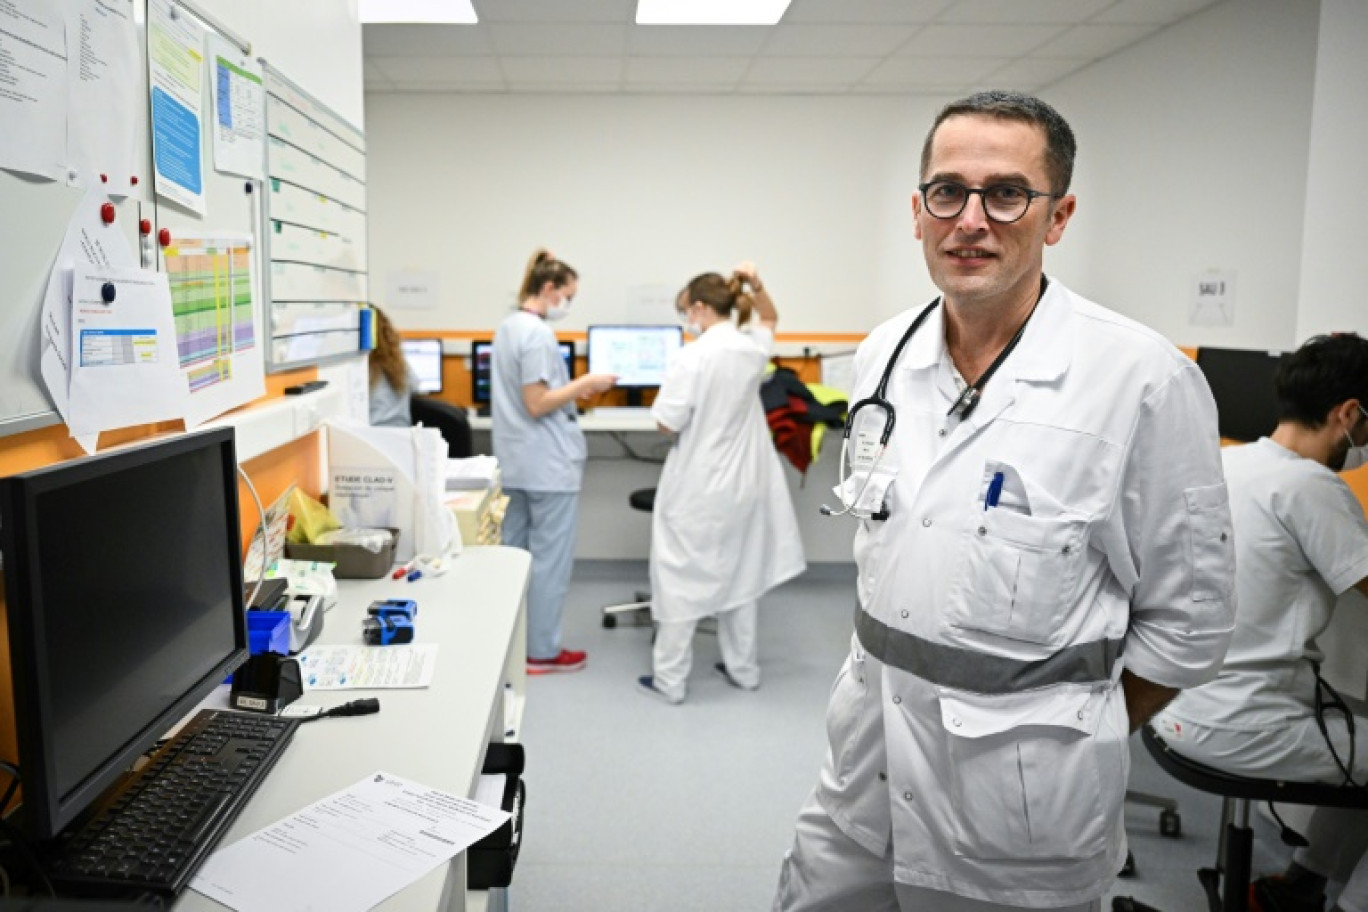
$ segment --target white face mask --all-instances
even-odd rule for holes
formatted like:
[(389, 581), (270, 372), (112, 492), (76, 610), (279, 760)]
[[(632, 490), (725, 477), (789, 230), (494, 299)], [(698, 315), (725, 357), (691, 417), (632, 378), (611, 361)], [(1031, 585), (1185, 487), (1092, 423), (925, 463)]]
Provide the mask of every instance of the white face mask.
[(679, 314), (680, 321), (684, 331), (685, 335), (691, 338), (696, 338), (701, 335), (703, 331), (701, 325), (697, 322), (689, 318), (687, 310)]
[(557, 322), (565, 318), (569, 314), (572, 301), (571, 297), (566, 297), (556, 304), (548, 306), (545, 315), (545, 319), (549, 322)]
[[(1349, 448), (1346, 454), (1345, 461), (1341, 471), (1349, 471), (1357, 469), (1368, 463), (1368, 445), (1362, 446), (1356, 446), (1347, 428), (1345, 433), (1349, 443)], [(1359, 408), (1364, 417), (1368, 419), (1368, 412), (1361, 404)]]

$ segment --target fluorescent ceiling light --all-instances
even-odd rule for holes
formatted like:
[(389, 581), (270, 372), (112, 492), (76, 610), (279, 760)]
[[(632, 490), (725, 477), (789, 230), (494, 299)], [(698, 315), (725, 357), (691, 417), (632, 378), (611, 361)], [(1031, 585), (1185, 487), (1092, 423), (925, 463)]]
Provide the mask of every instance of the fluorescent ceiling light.
[(706, 25), (776, 25), (789, 5), (790, 0), (637, 0), (636, 24)]
[(362, 23), (430, 23), (475, 24), (478, 20), (471, 0), (359, 0), (359, 18)]

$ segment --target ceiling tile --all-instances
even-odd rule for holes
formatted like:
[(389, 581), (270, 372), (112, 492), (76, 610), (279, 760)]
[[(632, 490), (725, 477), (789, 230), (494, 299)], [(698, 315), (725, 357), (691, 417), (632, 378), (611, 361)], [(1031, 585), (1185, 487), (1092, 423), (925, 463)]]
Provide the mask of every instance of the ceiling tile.
[(635, 13), (635, 0), (473, 0), (480, 23), (511, 22), (614, 23), (632, 23)]
[(772, 83), (743, 84), (737, 88), (736, 94), (741, 95), (788, 96), (819, 96), (848, 95), (854, 88), (854, 83), (810, 83), (797, 82), (793, 83)]
[(1063, 26), (967, 26), (931, 25), (919, 32), (897, 53), (902, 56), (953, 57), (962, 55), (1015, 57), (1024, 55), (1066, 31)]
[(620, 85), (616, 82), (592, 84), (571, 84), (559, 82), (547, 83), (524, 83), (510, 84), (510, 92), (517, 94), (616, 94), (620, 92)]
[(678, 58), (640, 58), (634, 57), (627, 60), (626, 81), (629, 86), (649, 84), (660, 85), (733, 85), (745, 74), (751, 63), (750, 58), (710, 58), (702, 60), (693, 60)]
[(1095, 59), (1104, 57), (1141, 40), (1156, 31), (1158, 27), (1151, 25), (1088, 25), (1075, 26), (1032, 52), (1033, 57), (1089, 58)]
[(1218, 0), (1122, 0), (1114, 6), (1097, 15), (1092, 21), (1099, 23), (1117, 23), (1166, 25), (1177, 21), (1215, 4)]
[(1081, 23), (1112, 4), (1115, 0), (959, 0), (940, 16), (938, 21), (948, 23), (1008, 24), (1070, 24)]
[(766, 56), (827, 56), (880, 57), (893, 53), (918, 30), (913, 26), (845, 25), (839, 24), (817, 25), (780, 25), (776, 27), (763, 48)]
[(998, 88), (1011, 88), (1032, 91), (1053, 83), (1088, 65), (1093, 61), (1074, 59), (1063, 59), (1023, 58), (1009, 63), (999, 70), (988, 75), (986, 83)]
[(915, 24), (929, 22), (950, 5), (953, 0), (792, 0), (791, 4), (781, 20), (781, 24), (800, 23), (884, 23)]
[(618, 84), (622, 77), (623, 57), (561, 57), (529, 56), (525, 57), (505, 57), (500, 59), (500, 66), (510, 85), (563, 83), (570, 84)]
[(863, 78), (880, 62), (875, 58), (854, 58), (787, 57), (783, 58), (756, 58), (742, 85), (798, 85), (815, 86), (835, 84), (850, 84)]
[(497, 57), (417, 57), (387, 57), (371, 59), (390, 80), (397, 82), (477, 84), (502, 84), (504, 78)]
[(945, 86), (962, 86), (982, 79), (1002, 68), (1009, 60), (1005, 58), (915, 58), (899, 57), (885, 60), (864, 78), (866, 84), (937, 88)]
[(495, 53), (487, 28), (476, 25), (447, 25), (373, 24), (363, 26), (363, 53), (367, 56), (390, 56), (394, 57), (414, 55), (441, 56), (474, 55), (487, 55)]
[[(489, 94), (502, 93), (506, 90), (503, 84), (494, 85), (472, 84), (466, 84), (451, 82), (397, 82), (393, 91), (401, 93), (432, 94)], [(378, 90), (382, 92), (387, 90)]]
[(749, 56), (758, 52), (772, 32), (771, 28), (764, 27), (688, 26), (634, 26), (628, 30), (628, 45), (631, 56), (688, 57), (708, 57)]
[(630, 26), (623, 24), (545, 24), (497, 23), (489, 26), (494, 46), (499, 54), (513, 56), (547, 55), (552, 56), (603, 56), (622, 55), (626, 50), (626, 35)]

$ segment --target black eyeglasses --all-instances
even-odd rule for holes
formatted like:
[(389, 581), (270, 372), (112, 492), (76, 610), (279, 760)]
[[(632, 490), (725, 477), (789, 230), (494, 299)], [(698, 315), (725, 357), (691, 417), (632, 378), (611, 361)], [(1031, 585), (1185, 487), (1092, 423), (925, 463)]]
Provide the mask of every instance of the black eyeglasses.
[(941, 180), (922, 184), (918, 187), (928, 214), (939, 219), (949, 219), (959, 217), (972, 195), (980, 195), (986, 217), (995, 223), (1008, 224), (1018, 221), (1026, 214), (1032, 201), (1037, 197), (1057, 198), (1061, 195), (1036, 190), (1012, 184), (996, 184), (981, 188), (969, 188), (955, 181)]

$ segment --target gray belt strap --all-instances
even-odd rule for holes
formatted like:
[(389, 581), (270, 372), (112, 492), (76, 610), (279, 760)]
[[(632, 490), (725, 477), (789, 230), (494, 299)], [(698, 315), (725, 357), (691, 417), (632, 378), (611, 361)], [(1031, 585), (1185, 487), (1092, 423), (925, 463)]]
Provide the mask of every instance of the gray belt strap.
[(856, 606), (855, 631), (864, 650), (885, 664), (910, 673), (935, 685), (984, 694), (1019, 693), (1061, 683), (1103, 683), (1110, 680), (1112, 668), (1122, 652), (1122, 640), (1101, 640), (1068, 646), (1044, 659), (1027, 661), (986, 654), (975, 650), (935, 643), (917, 636), (891, 628)]

